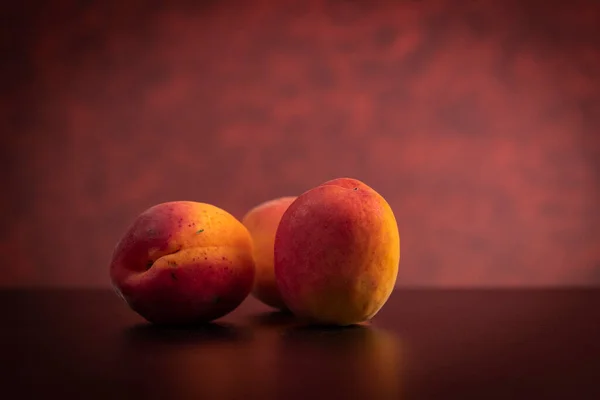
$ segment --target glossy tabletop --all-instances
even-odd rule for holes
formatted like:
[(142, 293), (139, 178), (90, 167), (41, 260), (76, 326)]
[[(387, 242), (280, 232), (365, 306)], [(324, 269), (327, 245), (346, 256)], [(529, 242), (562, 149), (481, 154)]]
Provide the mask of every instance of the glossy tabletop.
[(111, 291), (93, 290), (0, 290), (1, 338), (0, 399), (50, 398), (167, 399), (475, 399), (600, 399), (600, 290), (585, 289), (525, 290), (455, 290), (413, 289), (396, 291), (370, 324), (340, 329), (301, 326), (291, 315), (276, 312), (250, 298), (231, 314), (209, 325), (183, 329), (162, 329), (147, 324), (135, 314)]

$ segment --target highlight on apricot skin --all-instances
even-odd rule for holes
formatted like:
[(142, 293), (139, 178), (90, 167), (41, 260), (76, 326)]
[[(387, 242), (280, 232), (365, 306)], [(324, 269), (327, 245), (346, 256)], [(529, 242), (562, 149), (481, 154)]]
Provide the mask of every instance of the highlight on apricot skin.
[(161, 324), (182, 324), (208, 322), (225, 315), (237, 307), (248, 295), (252, 287), (255, 271), (252, 255), (252, 240), (249, 233), (242, 223), (225, 211), (210, 204), (188, 201), (174, 201), (153, 206), (139, 215), (120, 239), (114, 251), (110, 264), (110, 277), (114, 288), (133, 310), (149, 321)]
[(266, 201), (249, 210), (242, 219), (242, 223), (246, 226), (252, 237), (254, 246), (253, 255), (256, 267), (256, 275), (252, 291), (252, 295), (259, 300), (269, 306), (282, 310), (288, 309), (280, 295), (276, 284), (274, 270), (274, 244), (276, 231), (282, 216), (285, 211), (296, 198), (295, 196), (286, 196)]
[(358, 180), (349, 178), (341, 178), (326, 182), (300, 195), (284, 213), (277, 229), (274, 246), (274, 269), (277, 286), (285, 303), (294, 314), (314, 323), (333, 325), (351, 325), (369, 320), (380, 310), (391, 294), (396, 282), (400, 257), (400, 238), (394, 213), (385, 199), (369, 186)]

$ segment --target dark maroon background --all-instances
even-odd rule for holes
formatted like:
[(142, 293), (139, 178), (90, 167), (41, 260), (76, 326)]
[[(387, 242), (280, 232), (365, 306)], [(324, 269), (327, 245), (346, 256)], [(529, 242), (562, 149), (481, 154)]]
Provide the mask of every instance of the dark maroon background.
[(107, 264), (112, 248), (132, 219), (145, 208), (162, 201), (187, 199), (213, 203), (240, 217), (253, 205), (276, 196), (297, 194), (328, 179), (343, 176), (357, 177), (380, 192), (394, 208), (402, 235), (401, 285), (545, 285), (600, 284), (600, 2), (594, 1), (300, 1), (172, 1), (168, 7), (157, 1), (49, 1), (42, 5), (26, 1), (1, 6), (0, 112), (2, 184), (0, 228), (1, 285), (108, 285)]

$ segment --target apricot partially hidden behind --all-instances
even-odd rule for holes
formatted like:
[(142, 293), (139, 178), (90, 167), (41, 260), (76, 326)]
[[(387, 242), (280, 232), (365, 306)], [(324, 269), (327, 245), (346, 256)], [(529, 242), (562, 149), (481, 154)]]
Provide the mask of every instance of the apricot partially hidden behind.
[(274, 244), (276, 231), (282, 216), (289, 206), (297, 197), (288, 196), (271, 200), (260, 204), (248, 211), (241, 221), (249, 231), (253, 239), (254, 247), (254, 257), (256, 268), (256, 274), (254, 284), (252, 291), (253, 296), (269, 306), (283, 310), (287, 308), (280, 295), (276, 285), (274, 270)]
[(274, 267), (277, 284), (284, 301), (294, 314), (314, 323), (337, 325), (349, 325), (365, 321), (373, 317), (388, 299), (395, 285), (400, 257), (400, 239), (397, 224), (392, 210), (384, 198), (371, 188), (358, 180), (347, 178), (342, 178), (329, 181), (300, 195), (286, 210), (277, 229), (274, 248)]
[(182, 324), (207, 322), (223, 316), (237, 307), (250, 294), (255, 272), (252, 256), (252, 242), (249, 232), (237, 219), (225, 211), (209, 204), (187, 201), (176, 201), (155, 205), (138, 216), (116, 246), (110, 265), (110, 276), (114, 287), (132, 309), (150, 322), (162, 324)]

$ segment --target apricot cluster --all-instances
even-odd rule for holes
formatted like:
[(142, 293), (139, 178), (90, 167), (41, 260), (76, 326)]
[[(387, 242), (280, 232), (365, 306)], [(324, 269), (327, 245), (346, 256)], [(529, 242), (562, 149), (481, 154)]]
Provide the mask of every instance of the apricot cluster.
[(226, 211), (213, 205), (190, 201), (174, 201), (156, 205), (138, 215), (116, 246), (110, 264), (110, 278), (115, 289), (131, 309), (154, 324), (184, 324), (208, 322), (221, 317), (236, 309), (250, 293), (259, 300), (272, 307), (290, 311), (299, 318), (311, 323), (334, 325), (350, 325), (365, 321), (373, 317), (387, 301), (395, 285), (400, 257), (400, 238), (393, 211), (384, 198), (367, 185), (355, 179), (341, 178), (326, 182), (295, 197), (283, 197), (262, 203), (249, 211), (240, 221)]

